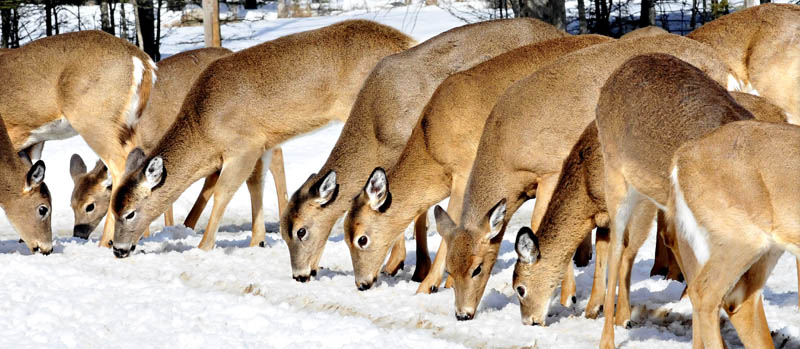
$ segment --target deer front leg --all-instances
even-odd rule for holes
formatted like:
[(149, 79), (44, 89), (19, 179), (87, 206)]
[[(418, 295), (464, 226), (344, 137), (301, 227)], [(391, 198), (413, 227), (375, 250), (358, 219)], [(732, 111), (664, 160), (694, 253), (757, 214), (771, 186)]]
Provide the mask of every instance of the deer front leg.
[(165, 226), (174, 226), (174, 218), (173, 205), (170, 205), (168, 209), (164, 214)]
[[(98, 246), (103, 247), (110, 248), (114, 234), (115, 226), (115, 219), (112, 208), (114, 206), (110, 204), (107, 211), (103, 232), (100, 239)], [(111, 178), (112, 184), (112, 190), (116, 190), (118, 187), (118, 182), (122, 175), (122, 173), (115, 171), (113, 166), (109, 166), (108, 171)], [(112, 191), (112, 201), (114, 196)]]
[(214, 198), (214, 202), (210, 218), (202, 239), (198, 247), (206, 251), (211, 250), (214, 246), (216, 233), (219, 227), (220, 221), (226, 207), (235, 192), (248, 177), (251, 173), (262, 152), (251, 151), (229, 159), (225, 159), (223, 169), (215, 186), (213, 194)]
[(431, 267), (431, 262), (427, 242), (427, 209), (415, 219), (415, 223), (414, 227), (416, 247), (415, 255), (417, 260), (415, 270), (411, 280), (417, 282), (422, 282), (426, 277), (430, 271)]
[(399, 271), (403, 269), (404, 265), (404, 261), (406, 256), (405, 240), (402, 234), (395, 242), (392, 247), (390, 256), (384, 269), (385, 273), (391, 276), (395, 276)]
[(604, 299), (606, 287), (606, 271), (608, 254), (609, 232), (609, 228), (597, 227), (595, 235), (595, 253), (596, 257), (593, 281), (591, 293), (585, 312), (585, 317), (592, 319), (596, 319), (602, 309), (602, 304)]
[(252, 234), (249, 247), (264, 246), (265, 236), (266, 233), (263, 214), (263, 193), (264, 171), (264, 163), (263, 159), (258, 159), (253, 170), (247, 180), (247, 185), (251, 200), (252, 230)]
[(631, 327), (630, 285), (631, 273), (637, 253), (647, 238), (652, 227), (653, 222), (656, 215), (657, 208), (650, 201), (643, 201), (637, 206), (626, 232), (627, 236), (626, 241), (622, 254), (622, 261), (620, 265), (619, 286), (619, 293), (616, 310), (615, 324), (627, 328)]
[(203, 186), (199, 195), (184, 222), (184, 226), (191, 229), (194, 229), (208, 201), (211, 197), (215, 186), (220, 175), (220, 172), (215, 172), (205, 178)]
[(272, 156), (269, 164), (276, 190), (278, 202), (278, 217), (281, 217), (288, 205), (288, 193), (287, 189), (282, 148), (276, 146), (272, 151)]

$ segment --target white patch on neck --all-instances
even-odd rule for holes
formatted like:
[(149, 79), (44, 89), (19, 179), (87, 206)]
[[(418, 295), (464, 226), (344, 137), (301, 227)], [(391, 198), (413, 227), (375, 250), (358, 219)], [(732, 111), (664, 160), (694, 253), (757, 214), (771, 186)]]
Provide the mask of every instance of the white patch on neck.
[(77, 135), (77, 133), (66, 118), (62, 116), (62, 117), (47, 123), (31, 131), (27, 139), (21, 148), (21, 149), (25, 149), (33, 145), (44, 141), (66, 139)]
[(740, 80), (736, 79), (732, 74), (728, 74), (727, 83), (727, 90), (730, 91), (741, 91), (742, 89), (742, 85), (740, 84)]
[(674, 166), (670, 178), (673, 186), (675, 206), (675, 218), (677, 231), (680, 237), (684, 239), (690, 246), (693, 251), (699, 267), (702, 267), (708, 260), (710, 255), (710, 251), (708, 243), (708, 231), (698, 224), (694, 215), (686, 203), (678, 181), (678, 167)]

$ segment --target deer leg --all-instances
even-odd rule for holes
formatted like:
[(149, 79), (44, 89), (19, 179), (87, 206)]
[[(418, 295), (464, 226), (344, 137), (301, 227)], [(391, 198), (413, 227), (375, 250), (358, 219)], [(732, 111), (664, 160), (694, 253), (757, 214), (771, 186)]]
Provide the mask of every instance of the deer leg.
[(657, 209), (650, 201), (645, 201), (637, 206), (626, 232), (626, 236), (624, 246), (622, 253), (622, 260), (620, 265), (619, 286), (618, 291), (619, 293), (616, 310), (615, 324), (627, 328), (631, 327), (630, 285), (631, 273), (637, 253), (647, 238), (652, 227), (653, 222), (655, 218)]
[(602, 303), (604, 299), (606, 287), (606, 270), (608, 254), (609, 232), (609, 228), (597, 227), (595, 235), (596, 237), (595, 241), (596, 257), (594, 274), (591, 294), (585, 312), (586, 318), (595, 319), (598, 315), (602, 308)]
[(414, 228), (415, 232), (416, 252), (415, 253), (417, 262), (414, 273), (412, 276), (412, 281), (418, 282), (422, 282), (426, 277), (430, 271), (431, 267), (431, 261), (427, 244), (427, 209), (422, 214), (415, 218), (415, 224)]
[(173, 207), (171, 204), (168, 209), (164, 214), (165, 226), (174, 226), (174, 216)]
[(390, 256), (384, 269), (385, 273), (391, 276), (395, 276), (398, 271), (402, 270), (404, 266), (404, 262), (406, 255), (406, 251), (404, 235), (400, 235), (394, 243), (392, 247)]
[[(743, 274), (737, 283), (723, 301), (723, 306), (741, 340), (746, 348), (773, 348), (774, 345), (764, 312), (761, 291), (767, 279), (783, 252), (781, 249), (772, 249), (762, 257), (749, 268), (747, 272)], [(743, 300), (734, 298), (738, 295), (746, 295)], [(739, 300), (742, 304), (735, 304)]]
[(601, 338), (600, 347), (606, 349), (615, 347), (614, 338), (614, 320), (616, 291), (621, 262), (624, 233), (633, 212), (642, 199), (640, 195), (632, 190), (628, 190), (628, 186), (621, 173), (606, 167), (606, 183), (605, 187), (606, 201), (610, 218), (610, 230), (606, 292), (604, 300), (604, 310), (605, 314), (604, 325)]
[[(416, 293), (421, 293), (428, 294), (436, 291), (441, 283), (445, 267), (447, 252), (446, 240), (442, 239), (430, 271), (418, 288)], [(447, 209), (448, 215), (458, 223), (460, 220), (464, 191), (466, 187), (466, 176), (460, 175), (453, 175), (453, 181), (451, 185), (450, 200)], [(448, 276), (448, 281), (450, 280), (450, 276)], [(427, 240), (427, 233), (425, 237)]]
[[(107, 211), (103, 232), (100, 239), (98, 246), (103, 247), (110, 248), (114, 234), (115, 228), (115, 220), (112, 208), (114, 206), (110, 204)], [(115, 190), (118, 186), (118, 182), (122, 174), (115, 171), (109, 166), (108, 170), (112, 181), (112, 190)], [(114, 197), (112, 192), (112, 198)]]
[(797, 258), (796, 259), (796, 268), (798, 284), (798, 308), (800, 308), (800, 257), (799, 257)]
[(284, 160), (282, 150), (279, 146), (272, 149), (272, 156), (269, 164), (276, 190), (278, 202), (278, 209), (279, 207), (278, 215), (279, 219), (286, 210), (288, 203), (288, 194), (284, 166)]
[(250, 197), (251, 203), (252, 225), (252, 234), (249, 247), (264, 246), (265, 236), (266, 232), (263, 214), (263, 203), (264, 171), (264, 159), (259, 158), (256, 162), (255, 166), (246, 182)]
[(221, 218), (227, 205), (237, 189), (248, 177), (251, 174), (257, 160), (263, 152), (249, 152), (230, 159), (224, 159), (225, 163), (214, 188), (214, 202), (211, 214), (206, 230), (198, 247), (207, 251), (213, 248), (215, 240), (215, 236), (219, 226)]
[(198, 197), (186, 218), (183, 225), (193, 230), (208, 201), (211, 197), (213, 193), (214, 187), (220, 175), (220, 172), (215, 172), (205, 178), (204, 184)]

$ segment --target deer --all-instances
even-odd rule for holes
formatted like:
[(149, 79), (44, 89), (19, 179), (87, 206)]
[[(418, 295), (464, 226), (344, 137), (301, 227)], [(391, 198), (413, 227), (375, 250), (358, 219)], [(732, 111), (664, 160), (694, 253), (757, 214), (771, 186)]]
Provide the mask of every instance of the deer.
[(729, 123), (701, 137), (687, 141), (675, 150), (669, 166), (669, 187), (667, 203), (668, 219), (673, 225), (679, 258), (688, 282), (688, 294), (693, 307), (692, 318), (693, 348), (721, 348), (725, 345), (720, 332), (719, 313), (721, 308), (727, 312), (745, 347), (774, 347), (764, 311), (761, 290), (781, 255), (787, 250), (800, 259), (800, 186), (796, 176), (800, 171), (800, 127), (795, 125), (750, 121), (738, 121)]
[(156, 76), (156, 68), (149, 56), (127, 41), (103, 32), (93, 30), (63, 34), (40, 39), (0, 55), (0, 80), (5, 81), (0, 88), (0, 94), (4, 96), (0, 102), (0, 114), (4, 118), (12, 145), (15, 150), (24, 152), (34, 161), (40, 158), (45, 141), (64, 139), (80, 134), (89, 146), (108, 167), (108, 173), (112, 183), (116, 183), (121, 176), (133, 131), (145, 107)]
[[(654, 204), (662, 211), (666, 208), (669, 189), (669, 164), (676, 149), (685, 142), (700, 137), (729, 122), (753, 119), (753, 115), (734, 100), (719, 83), (719, 79), (713, 78), (691, 64), (673, 56), (664, 54), (648, 54), (634, 57), (619, 67), (603, 86), (597, 104), (596, 123), (604, 160), (604, 191), (609, 220), (608, 273), (606, 293), (604, 299), (605, 319), (600, 346), (607, 349), (614, 346), (614, 324), (620, 324), (627, 319), (615, 318), (614, 303), (625, 230), (635, 211), (646, 205)], [(730, 311), (731, 320), (735, 323), (741, 314)], [(673, 238), (668, 238), (664, 242), (675, 251)]]
[[(419, 120), (397, 162), (388, 172), (379, 167), (374, 169), (360, 193), (354, 198), (346, 216), (344, 227), (346, 240), (356, 241), (364, 236), (371, 241), (368, 248), (352, 245), (350, 250), (356, 277), (362, 279), (377, 274), (392, 243), (402, 239), (404, 230), (412, 220), (449, 195), (448, 212), (458, 218), (466, 183), (485, 122), (496, 100), (508, 86), (534, 72), (556, 58), (580, 49), (613, 40), (599, 35), (561, 37), (521, 47), (500, 55), (467, 70), (451, 75), (439, 85), (423, 110)], [(431, 292), (439, 286), (444, 272), (444, 253), (437, 254), (430, 272), (419, 286), (417, 293)], [(567, 279), (565, 290), (574, 289), (574, 279)], [(388, 204), (381, 206), (389, 195), (392, 199)], [(427, 235), (418, 238), (427, 239)]]
[(18, 233), (28, 248), (33, 253), (40, 253), (47, 256), (53, 251), (51, 225), (51, 197), (47, 186), (44, 181), (46, 167), (43, 161), (39, 160), (33, 163), (26, 153), (16, 151), (6, 129), (5, 122), (0, 117), (0, 160), (3, 164), (0, 168), (0, 206), (13, 227)]
[(644, 37), (655, 36), (660, 35), (669, 34), (669, 32), (660, 27), (653, 25), (649, 26), (636, 29), (621, 36), (620, 39), (634, 39)]
[[(220, 58), (209, 64), (190, 89), (173, 124), (147, 155), (139, 147), (129, 153), (124, 178), (110, 201), (116, 228), (113, 240), (114, 255), (119, 258), (126, 258), (134, 251), (137, 241), (151, 221), (163, 212), (196, 180), (214, 175), (211, 191), (214, 201), (210, 219), (198, 247), (204, 251), (214, 247), (216, 233), (226, 206), (237, 188), (246, 180), (253, 208), (253, 236), (250, 243), (264, 239), (265, 229), (261, 204), (263, 193), (263, 164), (270, 164), (270, 150), (293, 137), (319, 128), (333, 121), (345, 119), (366, 77), (381, 58), (404, 50), (415, 43), (413, 39), (390, 27), (363, 20), (349, 20), (318, 29), (285, 36)], [(249, 103), (232, 103), (234, 97)]]
[(741, 89), (747, 88), (753, 90), (787, 112), (791, 123), (800, 125), (800, 63), (800, 46), (796, 43), (800, 35), (800, 6), (791, 4), (774, 4), (770, 3), (737, 11), (705, 24), (686, 36), (713, 47), (721, 57), (734, 71), (736, 76), (743, 77), (748, 82), (740, 81)]
[[(527, 326), (534, 323), (545, 324), (551, 296), (563, 276), (563, 270), (570, 262), (570, 257), (583, 243), (593, 229), (597, 227), (596, 240), (597, 255), (590, 303), (595, 304), (603, 299), (605, 290), (606, 260), (609, 235), (609, 216), (604, 197), (604, 161), (595, 123), (591, 121), (564, 161), (558, 182), (536, 233), (525, 226), (518, 231), (515, 241), (515, 247), (518, 257), (514, 270), (512, 286), (519, 298), (522, 323)], [(630, 275), (636, 254), (648, 236), (657, 207), (650, 203), (644, 203), (638, 214), (627, 227), (627, 243), (623, 246), (619, 277), (620, 283), (617, 307), (623, 327), (630, 328)], [(730, 92), (736, 102), (751, 112), (757, 120), (778, 123), (786, 122), (785, 113), (764, 98), (741, 92)], [(659, 233), (666, 234), (667, 219), (659, 215), (657, 220)]]
[[(157, 63), (159, 77), (150, 95), (149, 101), (138, 122), (131, 144), (149, 150), (155, 147), (156, 143), (173, 122), (192, 83), (209, 63), (230, 53), (230, 50), (223, 48), (204, 48), (184, 52), (171, 56)], [(70, 175), (74, 183), (70, 204), (73, 210), (75, 222), (73, 232), (74, 237), (87, 239), (107, 213), (112, 191), (112, 183), (108, 169), (102, 161), (98, 161), (92, 171), (87, 172), (87, 166), (78, 154), (73, 154), (70, 160)], [(174, 225), (171, 207), (165, 214), (165, 226)], [(113, 225), (109, 224), (110, 230), (113, 234)]]
[[(536, 197), (531, 222), (535, 232), (546, 210), (549, 199), (556, 187), (563, 162), (587, 125), (594, 120), (596, 101), (604, 81), (615, 69), (629, 58), (643, 53), (660, 52), (674, 54), (695, 64), (721, 82), (726, 82), (732, 73), (708, 46), (673, 34), (629, 40), (620, 40), (591, 46), (562, 57), (509, 87), (498, 100), (486, 122), (468, 180), (459, 224), (443, 210), (434, 210), (438, 231), (448, 246), (446, 257), (446, 269), (453, 278), (456, 297), (456, 318), (465, 320), (473, 318), (494, 265), (508, 220), (525, 201)], [(600, 305), (591, 303), (587, 306), (587, 316), (595, 317)]]
[[(356, 196), (372, 170), (377, 167), (390, 168), (397, 160), (406, 145), (426, 103), (440, 83), (450, 75), (468, 69), (493, 57), (518, 47), (545, 40), (568, 35), (546, 23), (532, 19), (519, 19), (487, 21), (458, 27), (438, 35), (404, 52), (384, 58), (376, 67), (364, 85), (338, 140), (326, 162), (318, 172), (311, 175), (291, 197), (286, 211), (281, 218), (281, 234), (289, 249), (293, 279), (302, 282), (310, 280), (316, 273), (323, 250), (334, 224), (351, 206), (352, 198)], [(420, 244), (427, 236), (427, 216), (422, 214), (415, 219), (415, 234), (418, 260), (412, 279), (421, 280), (427, 276), (431, 265), (426, 246)], [(404, 266), (405, 245), (402, 239), (394, 243), (389, 261), (384, 270), (389, 275), (394, 274)], [(357, 289), (366, 290), (377, 280), (377, 275), (356, 280)], [(365, 247), (370, 243), (366, 237), (359, 246)], [(346, 239), (348, 244), (358, 243)]]

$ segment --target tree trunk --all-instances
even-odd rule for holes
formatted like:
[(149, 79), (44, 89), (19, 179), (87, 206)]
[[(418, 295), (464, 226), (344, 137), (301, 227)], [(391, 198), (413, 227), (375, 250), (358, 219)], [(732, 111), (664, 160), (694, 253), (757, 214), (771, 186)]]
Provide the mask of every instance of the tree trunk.
[(745, 7), (750, 8), (748, 7), (753, 7), (759, 4), (756, 0), (745, 0)]
[(19, 20), (20, 16), (19, 15), (18, 8), (14, 8), (12, 14), (12, 20), (11, 37), (10, 48), (19, 48)]
[(586, 16), (585, 0), (578, 0), (578, 14), (579, 30), (579, 34), (587, 34), (588, 32), (588, 26)]
[(205, 47), (220, 47), (221, 43), (219, 19), (219, 5), (218, 0), (202, 0), (203, 12), (204, 34)]
[(565, 0), (550, 0), (550, 8), (551, 18), (549, 22), (557, 28), (561, 30), (566, 30), (567, 21), (566, 20), (566, 15)]
[(518, 17), (529, 17), (536, 18), (553, 25), (562, 30), (566, 28), (565, 4), (564, 0), (520, 0), (520, 8)]
[(53, 8), (51, 0), (45, 0), (44, 5), (45, 3), (45, 18), (46, 36), (52, 36), (53, 34), (52, 12)]
[(697, 15), (698, 11), (697, 0), (692, 0), (691, 16), (690, 23), (690, 29), (693, 30), (696, 28), (697, 22)]
[(155, 29), (153, 4), (152, 0), (136, 0), (137, 33), (140, 48), (154, 60), (158, 59), (159, 53), (159, 49), (155, 42), (154, 29)]
[(640, 27), (644, 27), (651, 26), (655, 25), (655, 0), (642, 0), (641, 5), (641, 12), (639, 24)]
[(245, 0), (244, 8), (247, 9), (257, 9), (257, 1), (255, 0)]
[(156, 28), (155, 38), (155, 42), (157, 49), (157, 54), (156, 61), (160, 61), (161, 58), (160, 53), (160, 47), (161, 25), (161, 12), (163, 0), (157, 0), (157, 16), (155, 30)]
[(596, 0), (600, 5), (599, 11), (597, 15), (596, 14), (597, 19), (597, 23), (596, 32), (600, 34), (606, 35), (610, 35), (610, 15), (609, 11), (610, 5), (604, 0)]
[(11, 27), (12, 29), (11, 21), (12, 23), (11, 14), (11, 8), (4, 8), (0, 10), (0, 19), (2, 22), (1, 26), (2, 34), (2, 40), (0, 40), (0, 47), (5, 48), (9, 48), (11, 43)]
[(120, 27), (122, 35), (121, 37), (129, 41), (131, 41), (127, 25), (127, 19), (125, 9), (125, 4), (126, 0), (121, 0), (119, 4), (120, 4)]
[(100, 3), (101, 25), (101, 28), (103, 31), (113, 35), (115, 34), (114, 28), (110, 19), (109, 12), (110, 14), (110, 8), (108, 0), (101, 0)]

